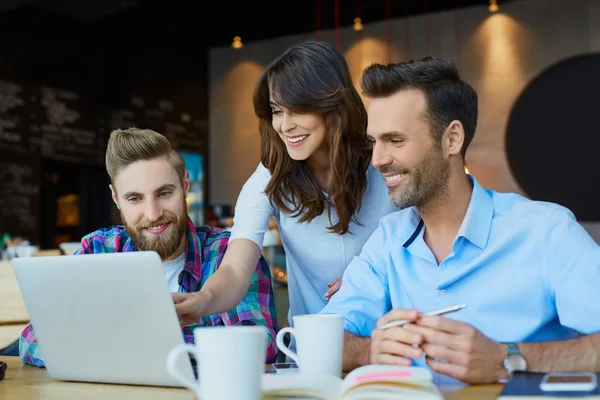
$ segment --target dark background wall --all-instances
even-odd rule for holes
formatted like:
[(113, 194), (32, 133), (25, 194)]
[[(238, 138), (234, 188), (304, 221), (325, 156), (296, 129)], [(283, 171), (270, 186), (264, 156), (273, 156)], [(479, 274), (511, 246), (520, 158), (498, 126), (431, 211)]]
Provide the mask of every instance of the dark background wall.
[[(164, 133), (179, 150), (189, 150), (204, 155), (207, 162), (207, 73), (206, 50), (203, 46), (194, 47), (194, 37), (176, 32), (177, 15), (156, 15), (138, 10), (96, 20), (81, 20), (33, 8), (20, 8), (0, 14), (0, 46), (2, 53), (0, 60), (0, 231), (23, 236), (45, 248), (55, 247), (57, 241), (79, 240), (83, 234), (115, 222), (108, 186), (109, 180), (104, 168), (104, 154), (107, 137), (112, 129), (133, 126), (149, 128)], [(67, 193), (79, 196), (80, 223), (62, 227), (56, 226), (57, 200)]]

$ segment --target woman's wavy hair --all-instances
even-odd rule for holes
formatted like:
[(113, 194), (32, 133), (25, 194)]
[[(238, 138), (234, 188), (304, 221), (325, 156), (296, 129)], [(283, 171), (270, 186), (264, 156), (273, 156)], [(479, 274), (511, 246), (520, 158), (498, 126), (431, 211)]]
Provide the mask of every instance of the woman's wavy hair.
[[(371, 159), (371, 150), (366, 136), (367, 114), (363, 102), (353, 84), (345, 57), (333, 46), (326, 42), (309, 40), (289, 48), (263, 71), (255, 89), (253, 99), (255, 112), (260, 121), (259, 126), (261, 137), (261, 161), (273, 175), (265, 191), (272, 205), (285, 212), (299, 218), (299, 222), (309, 222), (327, 210), (330, 224), (328, 230), (340, 234), (348, 233), (351, 221), (359, 223), (355, 215), (360, 209), (367, 184), (366, 172)], [(288, 154), (286, 146), (272, 126), (272, 112), (270, 101), (296, 113), (318, 113), (326, 118), (326, 142), (333, 171), (332, 183), (328, 190), (328, 196), (324, 195), (314, 175), (306, 162), (293, 160)], [(335, 208), (339, 220), (332, 222), (331, 207)]]

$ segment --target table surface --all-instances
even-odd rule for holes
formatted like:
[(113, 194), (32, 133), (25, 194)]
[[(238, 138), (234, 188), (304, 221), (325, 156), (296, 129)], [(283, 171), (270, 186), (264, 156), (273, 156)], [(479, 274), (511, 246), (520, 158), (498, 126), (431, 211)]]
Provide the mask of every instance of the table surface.
[(0, 262), (0, 326), (5, 325), (20, 325), (25, 324), (30, 320), (21, 294), (19, 286), (13, 271), (11, 262), (5, 260)]
[[(40, 368), (24, 364), (18, 357), (0, 357), (0, 361), (4, 361), (8, 366), (4, 380), (0, 382), (0, 398), (4, 400), (17, 399), (21, 400), (36, 399), (53, 400), (78, 399), (93, 399), (104, 400), (108, 399), (151, 400), (155, 399), (190, 400), (196, 399), (193, 393), (188, 389), (108, 384), (73, 382), (62, 382), (50, 378), (45, 368)], [(502, 387), (500, 384), (487, 385), (465, 386), (460, 388), (440, 387), (445, 399), (456, 400), (495, 400)]]

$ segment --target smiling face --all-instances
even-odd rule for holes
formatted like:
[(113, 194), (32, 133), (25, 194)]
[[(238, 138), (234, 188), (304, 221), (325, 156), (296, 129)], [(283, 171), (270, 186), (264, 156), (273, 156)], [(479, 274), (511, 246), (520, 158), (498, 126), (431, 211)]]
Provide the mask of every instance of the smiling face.
[(398, 207), (403, 208), (414, 206), (421, 207), (434, 199), (445, 189), (450, 172), (450, 165), (439, 143), (434, 143), (426, 117), (427, 106), (425, 97), (422, 91), (415, 89), (407, 89), (386, 97), (372, 99), (368, 108), (368, 124), (367, 133), (373, 144), (373, 154), (372, 163), (374, 167), (379, 169), (387, 185), (391, 202)]
[(299, 161), (308, 159), (316, 155), (326, 155), (327, 150), (325, 117), (321, 114), (317, 113), (309, 113), (299, 114), (278, 105), (271, 100), (270, 104), (272, 111), (272, 126), (286, 146), (287, 152), (292, 159)]
[(182, 182), (176, 171), (167, 160), (160, 158), (151, 160), (137, 161), (120, 170), (111, 187), (113, 198), (120, 210), (121, 216), (126, 229), (137, 249), (142, 251), (147, 250), (156, 251), (164, 261), (176, 258), (185, 250), (185, 237), (188, 220), (187, 208), (185, 199), (189, 188), (189, 176), (186, 172)]

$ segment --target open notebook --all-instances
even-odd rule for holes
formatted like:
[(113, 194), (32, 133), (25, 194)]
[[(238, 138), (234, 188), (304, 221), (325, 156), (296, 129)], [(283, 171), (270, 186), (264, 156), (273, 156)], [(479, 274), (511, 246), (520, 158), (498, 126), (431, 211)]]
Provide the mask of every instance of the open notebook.
[(432, 374), (428, 369), (421, 367), (408, 367), (381, 365), (368, 365), (356, 369), (351, 372), (343, 379), (324, 374), (301, 374), (289, 375), (263, 374), (263, 398), (274, 399), (281, 397), (298, 397), (302, 396), (326, 400), (394, 399), (402, 399), (439, 400), (444, 398), (432, 381)]

